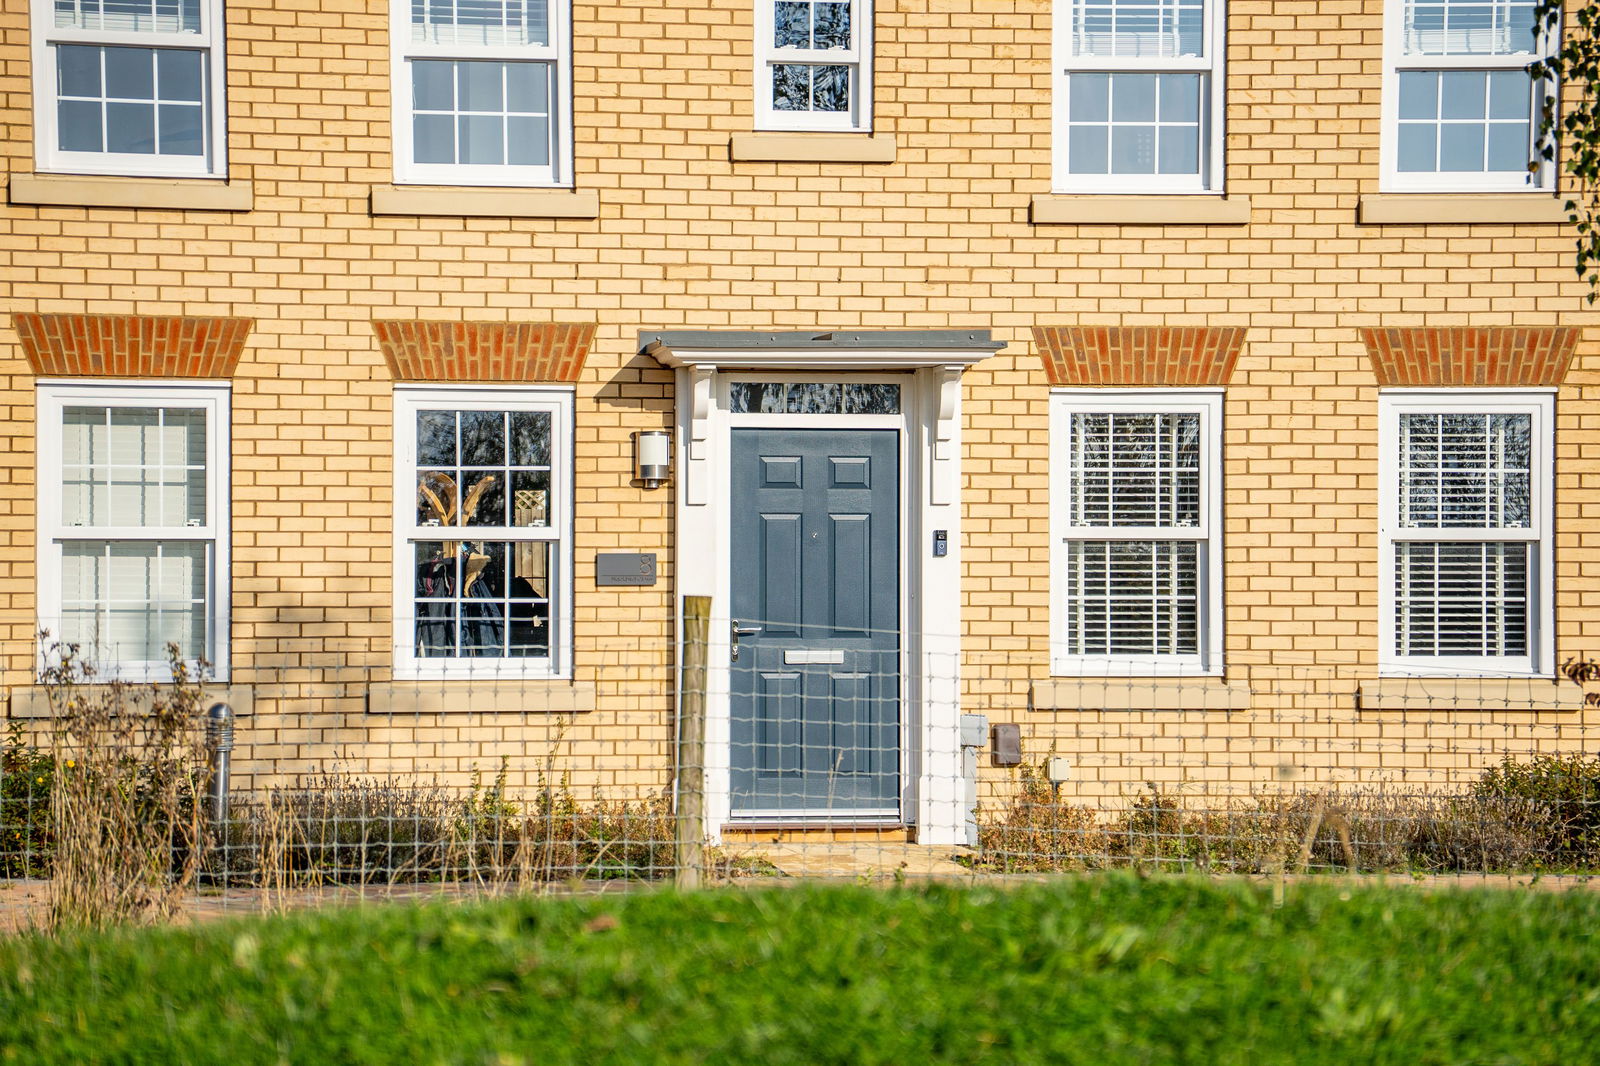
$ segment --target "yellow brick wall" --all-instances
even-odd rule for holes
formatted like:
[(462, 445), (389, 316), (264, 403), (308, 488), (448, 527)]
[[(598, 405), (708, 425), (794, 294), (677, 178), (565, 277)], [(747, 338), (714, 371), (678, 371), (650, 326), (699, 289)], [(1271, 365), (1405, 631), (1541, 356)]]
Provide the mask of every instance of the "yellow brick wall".
[[(1550, 225), (1360, 226), (1356, 199), (1378, 189), (1381, 4), (1237, 0), (1229, 6), (1226, 188), (1253, 205), (1249, 226), (1032, 226), (1029, 198), (1050, 191), (1050, 4), (1037, 0), (884, 1), (876, 10), (875, 130), (898, 145), (891, 166), (729, 162), (729, 137), (752, 129), (752, 3), (578, 4), (573, 8), (576, 186), (601, 198), (598, 220), (371, 217), (371, 187), (391, 181), (388, 6), (376, 0), (240, 0), (227, 8), (231, 176), (255, 184), (248, 213), (11, 205), (0, 208), (0, 267), (13, 311), (254, 317), (256, 323), (233, 383), (233, 630), (236, 671), (261, 685), (244, 772), (294, 774), (328, 765), (462, 774), (513, 757), (516, 782), (532, 781), (552, 747), (582, 788), (654, 789), (669, 776), (672, 556), (671, 494), (630, 485), (630, 432), (671, 424), (672, 376), (635, 352), (638, 329), (989, 328), (1010, 347), (965, 376), (964, 672), (969, 708), (1023, 723), (1025, 751), (1079, 753), (1103, 782), (1220, 778), (1241, 785), (1271, 781), (1286, 760), (1323, 776), (1356, 768), (1470, 770), (1500, 747), (1571, 746), (1592, 719), (1501, 715), (1496, 724), (1353, 711), (1351, 693), (1377, 654), (1377, 389), (1358, 327), (1593, 324), (1569, 264), (1572, 234)], [(362, 713), (367, 681), (383, 682), (391, 623), (391, 383), (371, 326), (373, 318), (597, 322), (599, 331), (576, 393), (575, 630), (578, 680), (597, 685), (599, 709), (563, 724), (553, 719), (375, 721)], [(1030, 712), (1027, 687), (1048, 674), (1047, 385), (1029, 338), (1034, 325), (1239, 325), (1250, 330), (1225, 405), (1227, 655), (1322, 678), (1308, 695), (1263, 676), (1255, 709), (1231, 714)], [(1585, 340), (1558, 402), (1558, 658), (1600, 648), (1600, 378), (1595, 343)], [(28, 681), (34, 630), (33, 381), (8, 323), (0, 332), (0, 627), (6, 684)], [(27, 14), (19, 2), (0, 14), (0, 148), (10, 173), (33, 171)], [(661, 551), (661, 584), (647, 589), (594, 587), (592, 557), (599, 550)]]

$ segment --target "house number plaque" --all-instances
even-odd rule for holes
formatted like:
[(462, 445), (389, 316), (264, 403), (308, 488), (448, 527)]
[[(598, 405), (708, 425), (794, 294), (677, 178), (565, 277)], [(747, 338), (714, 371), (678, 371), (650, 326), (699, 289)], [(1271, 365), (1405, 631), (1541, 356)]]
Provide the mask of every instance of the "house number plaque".
[(595, 559), (595, 585), (600, 586), (654, 586), (657, 580), (657, 556), (653, 553), (597, 553)]

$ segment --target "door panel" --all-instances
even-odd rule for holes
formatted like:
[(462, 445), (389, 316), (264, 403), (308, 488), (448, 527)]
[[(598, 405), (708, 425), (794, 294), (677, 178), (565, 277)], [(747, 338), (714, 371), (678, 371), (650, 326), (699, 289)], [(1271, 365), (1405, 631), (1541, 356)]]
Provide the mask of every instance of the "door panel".
[(739, 659), (732, 664), (731, 779), (733, 813), (746, 816), (898, 815), (900, 788), (900, 622), (899, 437), (894, 430), (761, 429), (732, 430), (732, 615), (742, 627), (759, 626), (760, 632), (739, 636)]

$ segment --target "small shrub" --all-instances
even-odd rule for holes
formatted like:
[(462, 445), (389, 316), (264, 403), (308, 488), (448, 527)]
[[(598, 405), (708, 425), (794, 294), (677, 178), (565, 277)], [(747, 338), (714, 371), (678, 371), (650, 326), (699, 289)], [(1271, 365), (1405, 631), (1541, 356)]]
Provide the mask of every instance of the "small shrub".
[(979, 808), (977, 865), (1004, 872), (1031, 872), (1086, 868), (1091, 859), (1105, 851), (1105, 843), (1093, 809), (1063, 802), (1041, 767), (1021, 764), (1017, 789), (1006, 805), (991, 815)]
[(5, 744), (0, 750), (0, 878), (40, 878), (48, 876), (53, 840), (50, 806), (56, 763), (49, 753), (28, 743), (23, 733), (21, 720), (13, 720), (9, 725)]
[(193, 881), (205, 843), (203, 810), (199, 798), (206, 771), (200, 716), (202, 690), (173, 645), (168, 647), (172, 683), (146, 689), (115, 682), (101, 683), (74, 645), (55, 645), (42, 677), (53, 712), (51, 741), (57, 770), (52, 780), (50, 822), (52, 834), (49, 916), (52, 925), (103, 925), (119, 921), (160, 919), (169, 916)]
[(1526, 804), (1531, 817), (1542, 819), (1547, 836), (1544, 858), (1549, 865), (1565, 868), (1592, 868), (1600, 864), (1600, 755), (1588, 756), (1578, 753), (1536, 755), (1525, 762), (1509, 755), (1475, 782), (1471, 795), (1481, 801)]

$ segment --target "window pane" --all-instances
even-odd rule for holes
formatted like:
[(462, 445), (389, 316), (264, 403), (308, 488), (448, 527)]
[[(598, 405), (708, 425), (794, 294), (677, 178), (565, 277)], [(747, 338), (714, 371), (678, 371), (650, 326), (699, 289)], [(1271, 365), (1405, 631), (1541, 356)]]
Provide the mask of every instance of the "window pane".
[(535, 114), (547, 113), (549, 106), (549, 84), (552, 65), (543, 63), (509, 63), (505, 65), (507, 80), (507, 110), (513, 112)]
[(501, 165), (505, 163), (504, 120), (498, 117), (463, 115), (457, 119), (457, 131), (460, 163), (475, 165)]
[(1155, 128), (1151, 126), (1113, 126), (1111, 145), (1111, 172), (1121, 174), (1146, 174), (1155, 172)]
[(62, 96), (74, 96), (98, 99), (102, 98), (101, 48), (63, 45), (56, 49), (57, 57), (58, 94)]
[(417, 163), (431, 163), (452, 164), (456, 162), (454, 139), (455, 123), (449, 115), (419, 115), (413, 119), (413, 154)]
[(1109, 105), (1110, 95), (1109, 75), (1096, 73), (1074, 73), (1068, 78), (1069, 100), (1069, 121), (1103, 123), (1109, 120)]
[(1067, 541), (1067, 654), (1133, 656), (1198, 654), (1198, 542)]
[(193, 527), (206, 523), (206, 412), (197, 409), (68, 407), (63, 417), (63, 524), (68, 526)]
[(528, 166), (549, 166), (551, 156), (550, 139), (550, 124), (547, 118), (514, 117), (507, 118), (508, 157), (507, 162), (513, 165)]
[(158, 109), (157, 116), (159, 128), (158, 151), (165, 155), (203, 155), (203, 110), (198, 107), (162, 105)]
[(1097, 125), (1093, 126), (1071, 126), (1068, 135), (1068, 168), (1070, 173), (1103, 174), (1109, 173), (1109, 127)]
[(779, 1), (774, 6), (774, 46), (778, 48), (809, 48), (811, 39), (811, 3)]
[(115, 47), (65, 46), (57, 49), (58, 86), (64, 98), (58, 103), (59, 145), (63, 150), (171, 156), (199, 156), (205, 152), (204, 54), (194, 50)]
[(209, 581), (209, 545), (197, 542), (157, 543), (148, 542), (70, 541), (63, 543), (62, 641), (81, 645), (92, 662), (109, 663), (166, 660), (168, 643), (176, 644), (182, 657), (190, 660), (206, 656), (205, 629)]
[(813, 110), (820, 112), (843, 112), (848, 110), (850, 105), (849, 86), (849, 76), (850, 68), (842, 65), (829, 65), (814, 67), (813, 102)]
[(845, 389), (845, 414), (900, 414), (901, 387), (895, 384), (846, 384)]
[(413, 105), (416, 110), (439, 111), (453, 111), (455, 107), (455, 72), (453, 63), (442, 61), (418, 60), (412, 62)]
[(1489, 90), (1489, 117), (1493, 119), (1512, 119), (1526, 122), (1532, 113), (1533, 83), (1525, 71), (1495, 71), (1488, 74)]
[(782, 413), (785, 409), (785, 385), (778, 383), (735, 382), (730, 387), (730, 408), (733, 413)]
[(1531, 416), (1524, 414), (1403, 414), (1400, 419), (1400, 470), (1399, 525), (1408, 528), (1531, 528)]
[(1077, 412), (1071, 416), (1069, 453), (1070, 477), (1069, 524), (1082, 527), (1199, 527), (1201, 511), (1200, 484), (1201, 442), (1199, 414), (1117, 413)]
[(1198, 56), (1203, 54), (1204, 0), (1078, 0), (1072, 6), (1071, 48), (1073, 55), (1088, 56), (1155, 57)]
[(155, 131), (155, 108), (153, 104), (108, 103), (106, 107), (107, 137), (107, 151), (121, 153), (154, 154), (156, 148)]
[(1111, 77), (1112, 122), (1154, 122), (1156, 115), (1157, 75), (1118, 74)]
[(419, 542), (415, 544), (415, 653), (421, 657), (455, 657), (494, 658), (548, 656), (552, 591), (550, 576), (553, 546), (547, 542), (477, 541), (469, 542)]
[(1485, 168), (1485, 128), (1476, 124), (1444, 124), (1439, 129), (1439, 172), (1482, 172)]
[(1399, 655), (1489, 657), (1526, 655), (1528, 651), (1528, 563), (1530, 546), (1524, 543), (1443, 543), (1403, 542), (1396, 544), (1395, 602), (1396, 606), (1396, 648)]
[(1528, 125), (1520, 123), (1493, 123), (1487, 129), (1486, 164), (1487, 171), (1510, 171), (1525, 172), (1534, 156)]
[(1192, 174), (1199, 172), (1199, 127), (1165, 127), (1160, 128), (1158, 146), (1159, 172), (1165, 174)]
[(1437, 170), (1437, 155), (1436, 126), (1422, 123), (1400, 123), (1398, 130), (1398, 148), (1397, 169), (1402, 172), (1433, 172)]
[[(551, 415), (547, 412), (463, 411), (423, 411), (418, 413), (417, 525), (424, 526), (506, 527), (550, 524), (549, 469)], [(460, 463), (455, 462), (457, 427), (460, 435)]]
[(1487, 79), (1484, 71), (1445, 71), (1440, 74), (1441, 86), (1440, 90), (1441, 118), (1454, 119), (1482, 120), (1486, 116), (1487, 96)]
[(842, 386), (838, 383), (802, 383), (787, 385), (787, 412), (793, 414), (827, 414), (840, 413), (842, 406)]
[(1406, 71), (1399, 74), (1399, 116), (1402, 120), (1411, 119), (1432, 120), (1438, 118), (1438, 84), (1439, 76), (1437, 72), (1420, 72)]
[(1403, 15), (1402, 48), (1407, 55), (1486, 55), (1531, 54), (1535, 43), (1535, 0), (1407, 0)]
[(65, 151), (102, 152), (104, 147), (101, 104), (94, 102), (72, 101), (61, 101), (58, 106), (58, 147)]
[(810, 110), (810, 66), (794, 64), (776, 64), (772, 67), (773, 75), (773, 106), (775, 110), (800, 111)]
[(181, 101), (198, 102), (202, 100), (203, 82), (203, 54), (197, 51), (175, 50), (158, 51), (158, 70), (159, 98), (164, 101)]
[(154, 81), (155, 51), (151, 49), (133, 48), (106, 48), (103, 56), (107, 98), (150, 100), (155, 98)]
[(815, 18), (813, 41), (813, 47), (822, 50), (833, 50), (848, 49), (850, 45), (850, 32), (849, 5), (845, 3), (819, 3), (814, 6)]
[(504, 112), (503, 82), (505, 63), (465, 62), (457, 64), (459, 83), (458, 110), (469, 112)]

